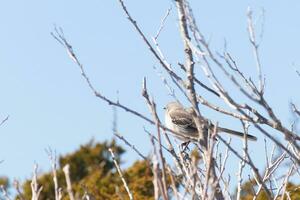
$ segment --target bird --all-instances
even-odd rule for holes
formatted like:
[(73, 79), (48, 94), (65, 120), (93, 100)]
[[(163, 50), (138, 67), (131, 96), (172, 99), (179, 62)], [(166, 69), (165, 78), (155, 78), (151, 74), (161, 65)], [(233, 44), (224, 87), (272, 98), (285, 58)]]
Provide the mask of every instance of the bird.
[[(164, 107), (165, 111), (165, 124), (167, 128), (171, 130), (173, 135), (180, 140), (184, 142), (189, 142), (192, 140), (197, 140), (199, 137), (198, 130), (195, 123), (192, 113), (193, 112), (193, 108), (186, 108), (181, 104), (178, 102), (170, 102)], [(236, 136), (243, 138), (244, 138), (245, 133), (217, 126), (217, 133), (222, 132), (224, 132), (231, 135)], [(205, 131), (208, 135), (208, 130), (212, 131), (213, 132), (216, 126), (207, 119), (203, 118), (202, 122), (203, 127), (206, 127), (206, 131)], [(245, 134), (248, 140), (256, 141), (258, 139), (254, 136), (249, 134)]]

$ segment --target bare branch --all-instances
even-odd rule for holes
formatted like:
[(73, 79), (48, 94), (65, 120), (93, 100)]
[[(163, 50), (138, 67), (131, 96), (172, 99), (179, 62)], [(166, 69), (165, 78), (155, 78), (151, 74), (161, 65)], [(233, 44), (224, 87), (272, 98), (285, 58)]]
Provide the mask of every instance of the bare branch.
[(168, 171), (171, 181), (171, 185), (174, 195), (176, 199), (177, 200), (179, 200), (179, 196), (177, 188), (175, 183), (175, 179), (172, 173), (172, 170), (169, 166), (167, 167)]
[[(200, 81), (195, 77), (193, 77), (195, 82), (196, 83), (200, 86), (202, 87), (213, 94), (219, 97), (221, 96), (217, 93), (217, 92), (206, 85)], [(182, 70), (186, 72), (186, 69), (184, 65), (180, 63), (177, 64), (181, 67)]]
[(9, 114), (7, 117), (3, 119), (0, 123), (0, 127), (1, 126), (9, 119)]
[(165, 25), (165, 23), (169, 15), (171, 10), (172, 10), (172, 7), (169, 7), (167, 10), (165, 15), (161, 21), (160, 27), (159, 28), (154, 38), (156, 40), (157, 40), (162, 30)]
[(252, 17), (252, 12), (249, 6), (247, 11), (248, 21), (248, 29), (250, 42), (253, 48), (256, 64), (258, 73), (259, 85), (259, 90), (260, 94), (263, 94), (264, 92), (264, 86), (265, 84), (262, 75), (262, 69), (259, 54), (258, 50), (259, 46), (256, 41), (255, 34)]
[(145, 98), (151, 113), (155, 121), (157, 130), (157, 135), (159, 146), (159, 155), (162, 166), (162, 178), (163, 190), (161, 191), (164, 199), (167, 200), (168, 198), (167, 190), (166, 175), (165, 161), (162, 150), (161, 136), (160, 127), (160, 121), (157, 114), (156, 109), (156, 105), (153, 100), (154, 99), (150, 100), (149, 97), (147, 90), (146, 82), (146, 78), (144, 76), (142, 87), (142, 96)]
[(135, 146), (135, 145), (132, 144), (121, 135), (118, 133), (114, 133), (114, 135), (124, 142), (124, 143), (136, 152), (139, 156), (145, 160), (147, 160), (147, 157), (142, 154)]
[[(235, 199), (240, 200), (241, 191), (242, 187), (243, 178), (242, 177), (243, 169), (244, 169), (247, 158), (247, 156), (248, 152), (245, 152), (249, 150), (248, 149), (247, 137), (244, 137), (243, 146), (243, 160), (242, 158), (239, 162), (238, 180), (237, 193), (237, 198)], [(244, 124), (243, 121), (242, 123)]]
[(3, 186), (5, 185), (0, 185), (0, 189), (5, 199), (6, 200), (12, 200), (8, 194), (8, 193), (5, 187)]
[(300, 116), (300, 111), (293, 102), (292, 104), (291, 102), (291, 105), (293, 112), (297, 114), (298, 116), (299, 118)]
[(61, 195), (61, 187), (60, 189), (58, 185), (57, 172), (57, 159), (55, 150), (54, 153), (51, 148), (47, 148), (49, 149), (46, 149), (46, 152), (49, 158), (51, 164), (53, 179), (54, 184), (55, 200), (61, 200), (62, 196)]
[(64, 172), (67, 185), (67, 190), (70, 200), (75, 200), (74, 194), (73, 193), (71, 181), (70, 174), (70, 166), (71, 165), (67, 164), (63, 167), (63, 172)]
[(109, 153), (110, 152), (116, 168), (122, 181), (125, 188), (128, 194), (130, 200), (133, 200), (133, 196), (124, 177), (123, 176), (122, 172), (118, 164), (113, 151), (110, 147), (109, 149)]
[(284, 181), (283, 182), (282, 187), (283, 185), (283, 190), (281, 196), (281, 200), (284, 200), (285, 195), (289, 196), (288, 195), (288, 193), (286, 191), (288, 183), (288, 181), (294, 169), (294, 165), (292, 165), (287, 174)]
[(43, 188), (42, 186), (40, 187), (38, 186), (37, 179), (37, 172), (38, 166), (36, 163), (34, 166), (33, 177), (31, 183), (32, 196), (32, 200), (38, 200), (41, 192)]
[(21, 191), (20, 186), (20, 184), (18, 180), (16, 178), (13, 182), (13, 185), (17, 192), (18, 198), (20, 198), (20, 200), (25, 200), (24, 196)]
[[(185, 60), (185, 64), (187, 80), (187, 88), (189, 100), (193, 106), (194, 112), (192, 112), (193, 118), (197, 128), (199, 136), (199, 143), (203, 146), (205, 157), (206, 165), (206, 169), (209, 170), (207, 176), (206, 174), (206, 179), (209, 180), (211, 179), (213, 183), (212, 188), (214, 194), (215, 191), (215, 195), (216, 199), (225, 199), (220, 188), (219, 182), (215, 182), (217, 179), (215, 171), (214, 160), (212, 157), (212, 150), (207, 145), (209, 140), (208, 139), (206, 127), (208, 127), (204, 121), (199, 110), (197, 98), (196, 93), (194, 86), (194, 62), (193, 53), (191, 48), (189, 44), (190, 42), (190, 38), (188, 30), (187, 21), (185, 0), (176, 0), (176, 4), (178, 13), (179, 23), (179, 27), (182, 39), (184, 46)], [(204, 190), (204, 200), (206, 196), (206, 190)]]

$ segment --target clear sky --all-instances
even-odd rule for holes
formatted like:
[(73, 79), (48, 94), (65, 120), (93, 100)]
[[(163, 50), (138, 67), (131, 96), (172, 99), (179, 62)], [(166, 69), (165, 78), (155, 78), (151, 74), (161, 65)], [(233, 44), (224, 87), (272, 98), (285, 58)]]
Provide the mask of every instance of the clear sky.
[[(53, 0), (49, 1), (31, 0), (23, 1), (12, 0), (0, 2), (0, 93), (0, 118), (11, 117), (0, 129), (0, 160), (5, 160), (0, 165), (0, 175), (23, 179), (30, 176), (34, 162), (38, 163), (43, 171), (49, 169), (49, 162), (44, 149), (50, 147), (60, 154), (71, 152), (93, 137), (99, 141), (112, 138), (112, 108), (92, 95), (81, 76), (78, 68), (68, 57), (65, 50), (50, 36), (55, 24), (62, 27), (95, 87), (106, 96), (115, 100), (119, 98), (120, 102), (150, 117), (147, 107), (141, 95), (142, 77), (147, 76), (149, 92), (155, 98), (160, 116), (164, 116), (162, 106), (171, 99), (153, 67), (158, 67), (158, 72), (162, 70), (125, 17), (117, 0), (80, 1), (68, 0)], [(218, 1), (193, 1), (194, 11), (200, 27), (211, 42), (212, 47), (216, 50), (222, 50), (225, 38), (227, 42), (228, 48), (248, 75), (255, 75), (255, 68), (253, 58), (246, 31), (246, 10), (250, 5), (255, 12), (255, 16), (259, 16), (260, 11), (264, 7), (266, 16), (263, 39), (260, 48), (264, 73), (267, 81), (266, 97), (284, 122), (289, 127), (291, 116), (288, 105), (291, 100), (300, 106), (300, 101), (298, 85), (300, 81), (293, 69), (293, 62), (300, 70), (300, 39), (300, 2), (296, 0), (284, 1)], [(182, 62), (182, 48), (177, 26), (176, 10), (172, 1), (153, 0), (149, 1), (125, 0), (128, 8), (148, 37), (154, 36), (167, 9), (171, 6), (172, 10), (159, 41), (170, 63)], [(150, 152), (149, 140), (143, 129), (143, 125), (151, 130), (150, 125), (124, 112), (119, 110), (118, 127), (120, 132), (146, 154)], [(204, 114), (226, 126), (240, 128), (240, 124), (227, 119), (203, 107)], [(251, 149), (253, 154), (263, 150), (263, 138), (258, 134), (259, 140), (255, 145), (260, 148)], [(124, 158), (128, 164), (139, 157), (130, 150)], [(257, 155), (257, 162), (262, 162), (263, 157)], [(207, 98), (213, 97), (200, 89)], [(201, 71), (197, 69), (197, 74), (202, 78)], [(259, 29), (261, 21), (257, 20), (257, 25)]]

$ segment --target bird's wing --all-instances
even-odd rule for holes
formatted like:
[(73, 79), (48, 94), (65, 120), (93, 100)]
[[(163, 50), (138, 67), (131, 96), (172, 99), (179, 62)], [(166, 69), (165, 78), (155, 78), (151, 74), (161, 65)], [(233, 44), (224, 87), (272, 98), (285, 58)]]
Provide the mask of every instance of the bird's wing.
[(190, 131), (196, 131), (197, 129), (193, 119), (190, 113), (189, 113), (184, 110), (174, 110), (170, 112), (169, 113), (170, 117), (173, 123), (179, 127)]

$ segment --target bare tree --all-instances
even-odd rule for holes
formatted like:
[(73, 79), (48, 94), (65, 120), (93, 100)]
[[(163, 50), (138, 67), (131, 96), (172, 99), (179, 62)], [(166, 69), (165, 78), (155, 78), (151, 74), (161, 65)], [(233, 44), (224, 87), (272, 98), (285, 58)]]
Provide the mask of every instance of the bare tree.
[[(242, 186), (245, 181), (245, 168), (251, 169), (249, 179), (253, 186), (253, 199), (257, 199), (263, 191), (267, 199), (275, 199), (289, 197), (287, 190), (288, 181), (293, 177), (299, 177), (300, 151), (298, 134), (293, 128), (289, 128), (282, 121), (279, 116), (270, 105), (264, 94), (266, 89), (260, 54), (260, 44), (257, 40), (251, 8), (247, 12), (249, 40), (253, 50), (254, 60), (256, 65), (257, 77), (247, 78), (233, 55), (225, 49), (222, 53), (215, 53), (202, 31), (198, 26), (191, 7), (187, 0), (175, 0), (178, 19), (178, 27), (183, 45), (182, 53), (184, 57), (184, 62), (178, 61), (178, 68), (173, 69), (167, 60), (159, 44), (158, 39), (164, 27), (166, 21), (171, 11), (170, 7), (161, 21), (160, 26), (155, 36), (148, 39), (139, 25), (138, 20), (134, 18), (123, 0), (118, 0), (122, 10), (139, 37), (167, 75), (161, 75), (164, 85), (168, 90), (173, 98), (179, 102), (176, 93), (182, 93), (188, 101), (192, 109), (191, 113), (199, 134), (197, 138), (185, 137), (193, 142), (197, 148), (200, 159), (195, 158), (187, 152), (174, 145), (173, 138), (169, 137), (168, 132), (175, 135), (179, 133), (169, 129), (164, 125), (158, 115), (155, 101), (148, 93), (146, 78), (143, 79), (142, 87), (142, 93), (151, 114), (152, 119), (130, 107), (111, 99), (95, 89), (86, 72), (84, 66), (80, 61), (73, 48), (65, 36), (61, 28), (55, 28), (52, 36), (66, 49), (69, 56), (79, 68), (82, 76), (90, 89), (96, 97), (112, 106), (120, 108), (154, 126), (157, 134), (145, 130), (150, 136), (150, 140), (153, 147), (151, 162), (152, 171), (154, 175), (153, 182), (155, 194), (155, 199), (212, 199), (242, 199)], [(217, 132), (218, 122), (215, 122), (214, 130), (207, 129), (207, 123), (203, 114), (198, 107), (203, 106), (234, 120), (242, 124), (244, 135), (242, 149), (231, 145), (231, 140), (227, 141)], [(265, 138), (265, 169), (259, 169), (258, 165), (250, 154), (251, 147), (248, 143), (247, 137), (249, 126), (253, 126), (261, 138)], [(231, 183), (229, 178), (236, 174), (227, 174), (226, 168), (230, 168), (232, 164), (227, 162), (230, 156), (236, 157), (239, 168), (237, 172), (237, 182)], [(236, 98), (216, 70), (220, 70), (233, 84), (243, 98)], [(121, 179), (128, 194), (129, 199), (135, 199), (129, 187), (116, 160), (114, 160)], [(123, 141), (142, 158), (147, 159), (135, 146), (127, 141), (125, 137), (115, 132), (116, 136)], [(201, 68), (207, 80), (201, 82), (194, 72), (195, 67)], [(215, 105), (213, 100), (205, 98), (207, 93), (213, 94), (214, 98), (223, 101), (226, 106)], [(68, 172), (66, 171), (69, 197), (74, 200)], [(300, 116), (297, 105), (290, 103), (296, 118)], [(61, 199), (56, 179), (54, 177), (56, 199)], [(232, 195), (229, 185), (237, 185), (237, 194)], [(181, 176), (180, 182), (181, 188), (176, 188), (176, 176)], [(33, 190), (37, 197), (40, 190), (33, 183)], [(200, 95), (198, 91), (199, 86), (208, 92)], [(166, 154), (170, 155), (173, 161), (166, 160)], [(53, 176), (56, 177), (55, 166), (53, 164)], [(276, 138), (275, 133), (279, 136), (283, 136), (283, 140)], [(266, 148), (273, 145), (271, 152)], [(209, 85), (203, 83), (208, 81)], [(182, 72), (186, 75), (181, 76)]]

